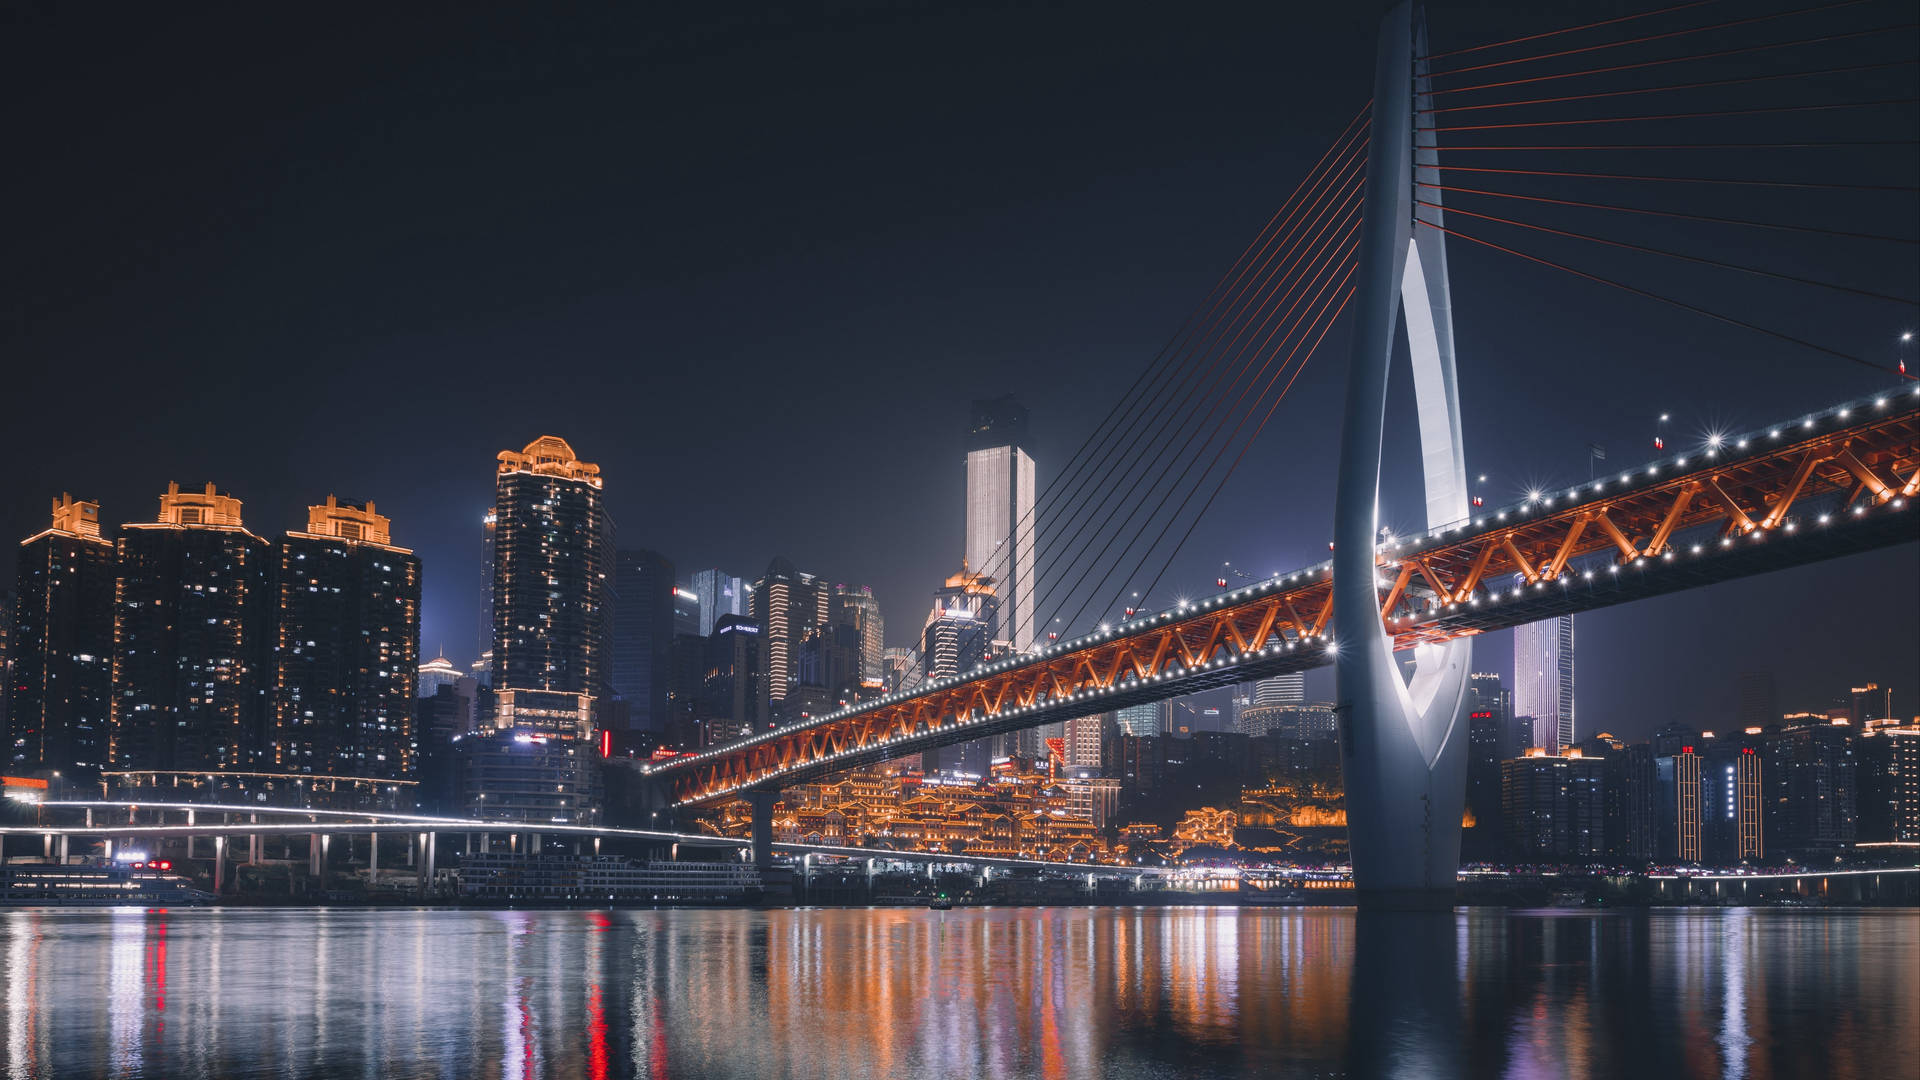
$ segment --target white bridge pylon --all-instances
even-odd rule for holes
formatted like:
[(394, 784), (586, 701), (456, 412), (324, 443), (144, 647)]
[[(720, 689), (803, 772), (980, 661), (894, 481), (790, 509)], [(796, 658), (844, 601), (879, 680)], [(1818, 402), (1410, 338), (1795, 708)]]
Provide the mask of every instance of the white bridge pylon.
[(1458, 870), (1465, 783), (1464, 693), (1471, 660), (1471, 637), (1418, 646), (1412, 680), (1403, 679), (1383, 624), (1377, 580), (1378, 502), (1387, 389), (1397, 324), (1404, 313), (1416, 403), (1429, 529), (1469, 516), (1444, 234), (1414, 228), (1413, 184), (1417, 170), (1436, 174), (1432, 135), (1416, 129), (1416, 100), (1426, 97), (1424, 17), (1408, 2), (1394, 8), (1383, 20), (1378, 48), (1355, 304), (1356, 312), (1336, 499), (1333, 610), (1337, 638), (1336, 681), (1353, 876), (1361, 903), (1400, 906), (1450, 906)]

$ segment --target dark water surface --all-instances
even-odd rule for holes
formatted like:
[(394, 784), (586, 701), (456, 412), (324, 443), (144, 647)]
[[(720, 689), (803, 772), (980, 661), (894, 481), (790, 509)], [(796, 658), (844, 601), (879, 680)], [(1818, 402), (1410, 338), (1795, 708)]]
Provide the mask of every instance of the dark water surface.
[(1596, 914), (1473, 909), (1432, 915), (1359, 914), (1345, 909), (1018, 908), (943, 912), (899, 909), (553, 912), (432, 910), (17, 910), (0, 913), (0, 1059), (6, 1077), (867, 1077), (1304, 1077), (1352, 1076), (1920, 1077), (1920, 911), (1670, 910)]

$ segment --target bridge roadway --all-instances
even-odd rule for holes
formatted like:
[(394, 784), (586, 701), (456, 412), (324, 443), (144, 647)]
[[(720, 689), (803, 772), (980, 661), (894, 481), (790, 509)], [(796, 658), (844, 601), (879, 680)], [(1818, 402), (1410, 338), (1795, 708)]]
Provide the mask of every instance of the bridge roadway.
[[(1920, 484), (1920, 387), (1909, 384), (1568, 488), (1558, 488), (1417, 537), (1387, 538), (1378, 551), (1382, 617), (1399, 650), (1920, 539), (1913, 506)], [(1332, 563), (1328, 562), (1100, 629), (1090, 634), (704, 752), (650, 767), (671, 806), (689, 807), (808, 781), (936, 747), (1327, 664), (1338, 649), (1332, 629)]]
[[(753, 840), (707, 834), (611, 827), (546, 824), (389, 813), (231, 804), (131, 802), (92, 800), (50, 800), (36, 804), (46, 811), (85, 811), (87, 820), (76, 823), (0, 827), (0, 837), (39, 837), (51, 842), (78, 839), (138, 840), (280, 835), (401, 834), (415, 836), (447, 834), (484, 835), (535, 835), (584, 839), (611, 838), (688, 846), (752, 851)], [(841, 846), (774, 842), (773, 853), (941, 865), (949, 864), (1130, 877), (1150, 876), (1164, 872), (1144, 867)], [(137, 822), (143, 812), (161, 820), (170, 813), (184, 816), (185, 820)], [(234, 820), (243, 817), (281, 818), (276, 821)]]

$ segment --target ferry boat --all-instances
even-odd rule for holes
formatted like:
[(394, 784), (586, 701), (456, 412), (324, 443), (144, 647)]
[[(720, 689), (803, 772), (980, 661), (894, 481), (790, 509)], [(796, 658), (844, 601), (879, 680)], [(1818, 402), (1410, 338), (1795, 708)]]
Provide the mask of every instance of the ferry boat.
[(744, 863), (656, 860), (636, 861), (616, 856), (534, 855), (494, 852), (462, 855), (457, 872), (459, 898), (487, 903), (532, 904), (634, 903), (668, 905), (739, 904), (758, 900), (764, 891), (760, 874), (754, 866)]
[(171, 863), (161, 862), (63, 864), (51, 862), (11, 863), (0, 867), (0, 906), (194, 906), (212, 902), (213, 894), (193, 887), (187, 878), (171, 873)]

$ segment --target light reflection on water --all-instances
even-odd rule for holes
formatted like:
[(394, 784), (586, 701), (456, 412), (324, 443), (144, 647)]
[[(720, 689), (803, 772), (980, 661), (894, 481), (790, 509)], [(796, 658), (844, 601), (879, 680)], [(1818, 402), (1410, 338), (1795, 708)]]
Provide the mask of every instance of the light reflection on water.
[(1502, 911), (1360, 915), (1348, 910), (1036, 908), (934, 912), (909, 910), (518, 912), (328, 909), (141, 911), (60, 910), (0, 912), (0, 1062), (5, 1076), (216, 1077), (822, 1077), (1560, 1076), (1910, 1077), (1920, 1051), (1920, 912), (1676, 910), (1600, 914)]

